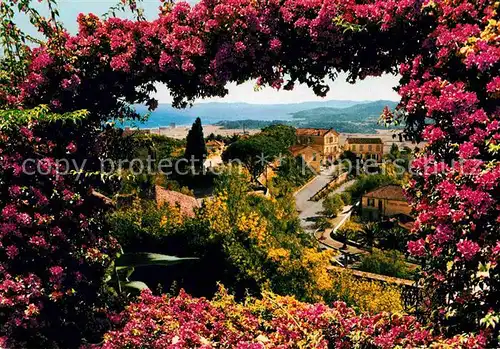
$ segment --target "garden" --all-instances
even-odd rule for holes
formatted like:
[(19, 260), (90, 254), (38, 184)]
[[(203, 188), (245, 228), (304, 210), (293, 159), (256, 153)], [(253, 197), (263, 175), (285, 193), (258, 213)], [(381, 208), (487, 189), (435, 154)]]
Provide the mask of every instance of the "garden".
[[(162, 2), (157, 19), (145, 20), (138, 1), (123, 0), (107, 19), (91, 14), (79, 14), (77, 34), (68, 33), (58, 19), (57, 0), (41, 1), (50, 15), (42, 15), (32, 0), (7, 0), (0, 3), (0, 193), (0, 347), (5, 348), (329, 348), (493, 348), (499, 346), (500, 276), (497, 264), (500, 257), (500, 165), (499, 161), (500, 117), (500, 2), (489, 0), (397, 0), (343, 1), (303, 0), (203, 0), (196, 4)], [(335, 79), (339, 72), (349, 72), (349, 82), (386, 73), (398, 73), (400, 102), (395, 111), (383, 110), (383, 121), (404, 126), (401, 137), (427, 143), (416, 155), (406, 193), (416, 220), (406, 250), (421, 267), (413, 277), (420, 291), (416, 313), (408, 314), (398, 287), (355, 279), (352, 275), (330, 270), (333, 252), (321, 250), (315, 240), (301, 230), (286, 179), (277, 180), (270, 196), (252, 195), (246, 187), (254, 184), (262, 169), (250, 165), (244, 173), (230, 167), (217, 179), (215, 191), (189, 218), (182, 216), (177, 206), (159, 205), (140, 195), (122, 208), (112, 198), (127, 184), (133, 187), (133, 181), (113, 171), (102, 171), (102, 161), (111, 164), (139, 146), (125, 142), (115, 123), (142, 118), (132, 106), (143, 103), (152, 110), (158, 105), (152, 94), (158, 84), (166, 85), (179, 108), (203, 97), (227, 95), (227, 83), (256, 79), (258, 85), (292, 90), (296, 83), (307, 84), (319, 97), (328, 94), (327, 78)], [(267, 143), (273, 156), (287, 144), (287, 129), (269, 129), (265, 135), (234, 142), (228, 159), (240, 151), (252, 158), (254, 147)], [(42, 39), (27, 34), (16, 24), (19, 13), (28, 17)], [(180, 144), (156, 139), (159, 151), (173, 153)], [(119, 8), (127, 8), (134, 18), (116, 17)], [(298, 186), (307, 178), (295, 177), (289, 185)], [(294, 162), (282, 171), (293, 174)]]

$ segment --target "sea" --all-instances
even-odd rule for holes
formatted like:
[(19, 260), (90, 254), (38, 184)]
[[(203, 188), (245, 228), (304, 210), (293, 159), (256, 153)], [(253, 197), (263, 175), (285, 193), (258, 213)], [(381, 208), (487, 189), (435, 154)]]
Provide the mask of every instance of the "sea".
[[(168, 104), (160, 104), (157, 109), (149, 113), (149, 117), (147, 121), (143, 123), (133, 122), (127, 122), (119, 126), (131, 126), (141, 128), (156, 128), (162, 126), (187, 126), (192, 124), (198, 116), (204, 125), (212, 125), (222, 121), (255, 120), (267, 121), (276, 120), (292, 120), (291, 113), (314, 108), (323, 107), (346, 108), (357, 104), (366, 103), (365, 101), (335, 100), (328, 101), (308, 102), (288, 104), (260, 104), (238, 103), (221, 103), (217, 102), (199, 103), (185, 109), (177, 109)], [(138, 104), (135, 108), (142, 116), (148, 113), (147, 107)]]

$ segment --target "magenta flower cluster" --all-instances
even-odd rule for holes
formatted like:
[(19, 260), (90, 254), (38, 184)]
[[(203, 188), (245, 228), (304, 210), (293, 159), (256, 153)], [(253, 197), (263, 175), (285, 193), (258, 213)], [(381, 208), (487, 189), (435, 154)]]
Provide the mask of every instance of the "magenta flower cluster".
[[(54, 158), (58, 153), (61, 157), (77, 149), (74, 141), (67, 146), (57, 138), (58, 132), (68, 135), (71, 128), (63, 128), (59, 125), (49, 129), (46, 124), (31, 123), (2, 128), (0, 132), (0, 212), (0, 321), (2, 325), (0, 331), (1, 346), (5, 348), (71, 346), (57, 330), (52, 332), (51, 328), (58, 328), (63, 332), (75, 326), (86, 326), (91, 323), (81, 323), (86, 312), (92, 315), (92, 308), (102, 283), (103, 274), (116, 251), (116, 243), (102, 231), (99, 215), (102, 210), (90, 196), (91, 187), (74, 180), (73, 176), (58, 175)], [(33, 159), (29, 168), (24, 163), (25, 159)], [(36, 170), (39, 164), (41, 171)]]
[(341, 302), (336, 302), (330, 307), (323, 304), (310, 304), (298, 302), (293, 297), (278, 297), (268, 294), (261, 300), (250, 300), (244, 305), (235, 303), (233, 299), (225, 293), (220, 294), (212, 301), (202, 298), (193, 298), (181, 291), (180, 295), (172, 298), (155, 296), (145, 290), (137, 303), (132, 303), (123, 314), (112, 314), (110, 318), (118, 329), (108, 332), (104, 337), (104, 343), (92, 347), (106, 349), (133, 348), (237, 348), (241, 349), (294, 348), (301, 345), (308, 348), (375, 348), (388, 349), (397, 347), (402, 348), (426, 348), (430, 347), (471, 349), (486, 347), (487, 337), (482, 334), (474, 336), (458, 336), (448, 339), (437, 336), (428, 328), (423, 327), (411, 316), (391, 314), (366, 315), (360, 316)]

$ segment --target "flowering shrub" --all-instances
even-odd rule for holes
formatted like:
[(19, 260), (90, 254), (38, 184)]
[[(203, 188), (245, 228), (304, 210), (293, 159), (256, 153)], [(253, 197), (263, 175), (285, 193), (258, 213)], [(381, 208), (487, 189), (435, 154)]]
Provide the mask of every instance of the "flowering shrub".
[(75, 175), (62, 175), (69, 169), (54, 160), (63, 157), (77, 161), (80, 152), (85, 150), (85, 136), (76, 125), (77, 120), (84, 118), (84, 114), (56, 115), (48, 113), (44, 107), (29, 111), (0, 112), (0, 320), (2, 324), (0, 331), (1, 346), (14, 348), (35, 347), (77, 347), (84, 337), (95, 340), (103, 329), (93, 311), (93, 306), (97, 305), (102, 279), (116, 249), (115, 242), (107, 236), (100, 218), (104, 208), (91, 194), (92, 188), (87, 181), (78, 180)]
[(100, 348), (106, 349), (131, 348), (256, 348), (386, 348), (484, 348), (486, 343), (484, 335), (470, 336), (457, 336), (450, 339), (444, 339), (433, 334), (429, 329), (422, 326), (411, 316), (383, 313), (373, 316), (364, 315), (360, 316), (341, 302), (336, 302), (330, 307), (323, 304), (312, 304), (302, 303), (291, 297), (276, 296), (270, 293), (265, 293), (262, 299), (249, 298), (244, 304), (238, 303), (223, 288), (212, 301), (202, 298), (192, 298), (182, 291), (178, 297), (156, 296), (147, 291), (143, 292), (138, 302), (132, 304), (119, 316), (114, 316), (118, 329), (107, 333)]
[(339, 272), (340, 271), (333, 270), (329, 272), (332, 280), (332, 287), (326, 299), (343, 301), (349, 306), (363, 313), (377, 314), (383, 312), (399, 313), (403, 312), (403, 302), (401, 289), (393, 285), (380, 282), (357, 278), (351, 274), (348, 270)]
[[(221, 281), (240, 297), (246, 293), (259, 294), (263, 290), (270, 289), (280, 294), (291, 294), (305, 300), (318, 300), (332, 288), (332, 280), (327, 271), (332, 255), (331, 251), (320, 252), (312, 239), (307, 235), (300, 233), (296, 211), (290, 198), (268, 198), (249, 195), (246, 189), (249, 179), (235, 171), (222, 175), (216, 194), (212, 197), (205, 200), (203, 205), (194, 218), (182, 217), (176, 207), (159, 207), (147, 202), (137, 203), (125, 209), (116, 210), (108, 216), (112, 232), (126, 251), (133, 252), (144, 250), (181, 256), (196, 256), (203, 259), (194, 268), (176, 280), (174, 271), (169, 271), (170, 276), (191, 294), (206, 296), (211, 296), (216, 291), (216, 282)], [(162, 282), (165, 290), (169, 290), (171, 279), (154, 272), (156, 280), (149, 280), (150, 285)], [(139, 270), (135, 273), (150, 274), (147, 270)]]
[[(406, 122), (406, 135), (416, 139), (424, 138), (428, 143), (414, 165), (416, 174), (410, 182), (408, 194), (417, 217), (415, 228), (416, 240), (408, 245), (410, 253), (424, 261), (423, 274), (430, 316), (453, 332), (478, 329), (483, 325), (494, 326), (499, 320), (499, 271), (497, 264), (500, 248), (497, 233), (499, 229), (499, 105), (500, 91), (499, 2), (492, 0), (442, 0), (301, 1), (205, 0), (191, 7), (185, 1), (173, 6), (165, 5), (158, 19), (151, 21), (135, 21), (113, 18), (102, 20), (91, 14), (79, 16), (80, 31), (74, 36), (42, 28), (49, 37), (46, 44), (33, 48), (26, 47), (28, 65), (20, 73), (1, 72), (0, 100), (12, 106), (29, 106), (46, 103), (61, 111), (89, 108), (92, 118), (101, 120), (131, 114), (124, 103), (146, 103), (154, 109), (156, 102), (149, 95), (157, 81), (165, 83), (173, 95), (175, 104), (181, 106), (195, 98), (226, 94), (225, 84), (257, 78), (258, 84), (291, 90), (295, 82), (307, 83), (319, 95), (323, 96), (329, 91), (323, 79), (327, 76), (334, 78), (338, 71), (348, 71), (350, 82), (366, 76), (398, 71), (402, 77), (397, 89), (402, 98), (397, 114), (384, 113), (388, 119), (401, 118)], [(0, 2), (2, 11), (15, 1)]]
[(453, 333), (478, 328), (480, 324), (494, 327), (499, 318), (499, 270), (497, 266), (500, 224), (499, 205), (500, 176), (499, 149), (499, 95), (497, 89), (500, 66), (500, 25), (498, 21), (499, 1), (459, 1), (455, 2), (430, 2), (422, 9), (435, 17), (433, 32), (423, 43), (412, 59), (400, 66), (402, 77), (399, 93), (402, 97), (401, 106), (407, 112), (406, 123), (412, 124), (428, 120), (422, 135), (428, 143), (414, 164), (414, 174), (407, 192), (417, 218), (414, 230), (418, 237), (408, 244), (409, 252), (423, 261), (423, 278), (429, 315)]

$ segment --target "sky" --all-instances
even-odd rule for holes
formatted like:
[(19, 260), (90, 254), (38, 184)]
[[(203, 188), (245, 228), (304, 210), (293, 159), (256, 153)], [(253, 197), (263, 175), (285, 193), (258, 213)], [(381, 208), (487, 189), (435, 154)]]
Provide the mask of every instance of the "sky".
[[(325, 98), (318, 97), (305, 85), (296, 85), (293, 91), (276, 90), (269, 87), (262, 89), (258, 92), (254, 91), (255, 81), (250, 81), (240, 85), (232, 84), (228, 85), (229, 93), (225, 98), (216, 97), (196, 101), (196, 103), (207, 102), (242, 102), (256, 104), (298, 103), (309, 101), (334, 100), (349, 100), (370, 101), (383, 99), (398, 101), (400, 96), (392, 89), (397, 83), (400, 77), (392, 75), (384, 75), (380, 77), (370, 77), (355, 84), (346, 83), (346, 74), (340, 74), (335, 81), (328, 80), (330, 91)], [(107, 12), (110, 7), (116, 4), (120, 0), (58, 0), (61, 19), (67, 29), (74, 34), (77, 30), (76, 17), (81, 13), (93, 13), (99, 16)], [(141, 5), (144, 9), (146, 18), (154, 19), (158, 12), (159, 0), (142, 0)], [(162, 85), (157, 85), (158, 92), (154, 96), (162, 103), (171, 103), (172, 99), (166, 87)], [(22, 16), (16, 20), (23, 30), (30, 31), (31, 27), (28, 20)], [(43, 3), (37, 5), (43, 13)], [(190, 0), (187, 2), (194, 4), (198, 0)]]

